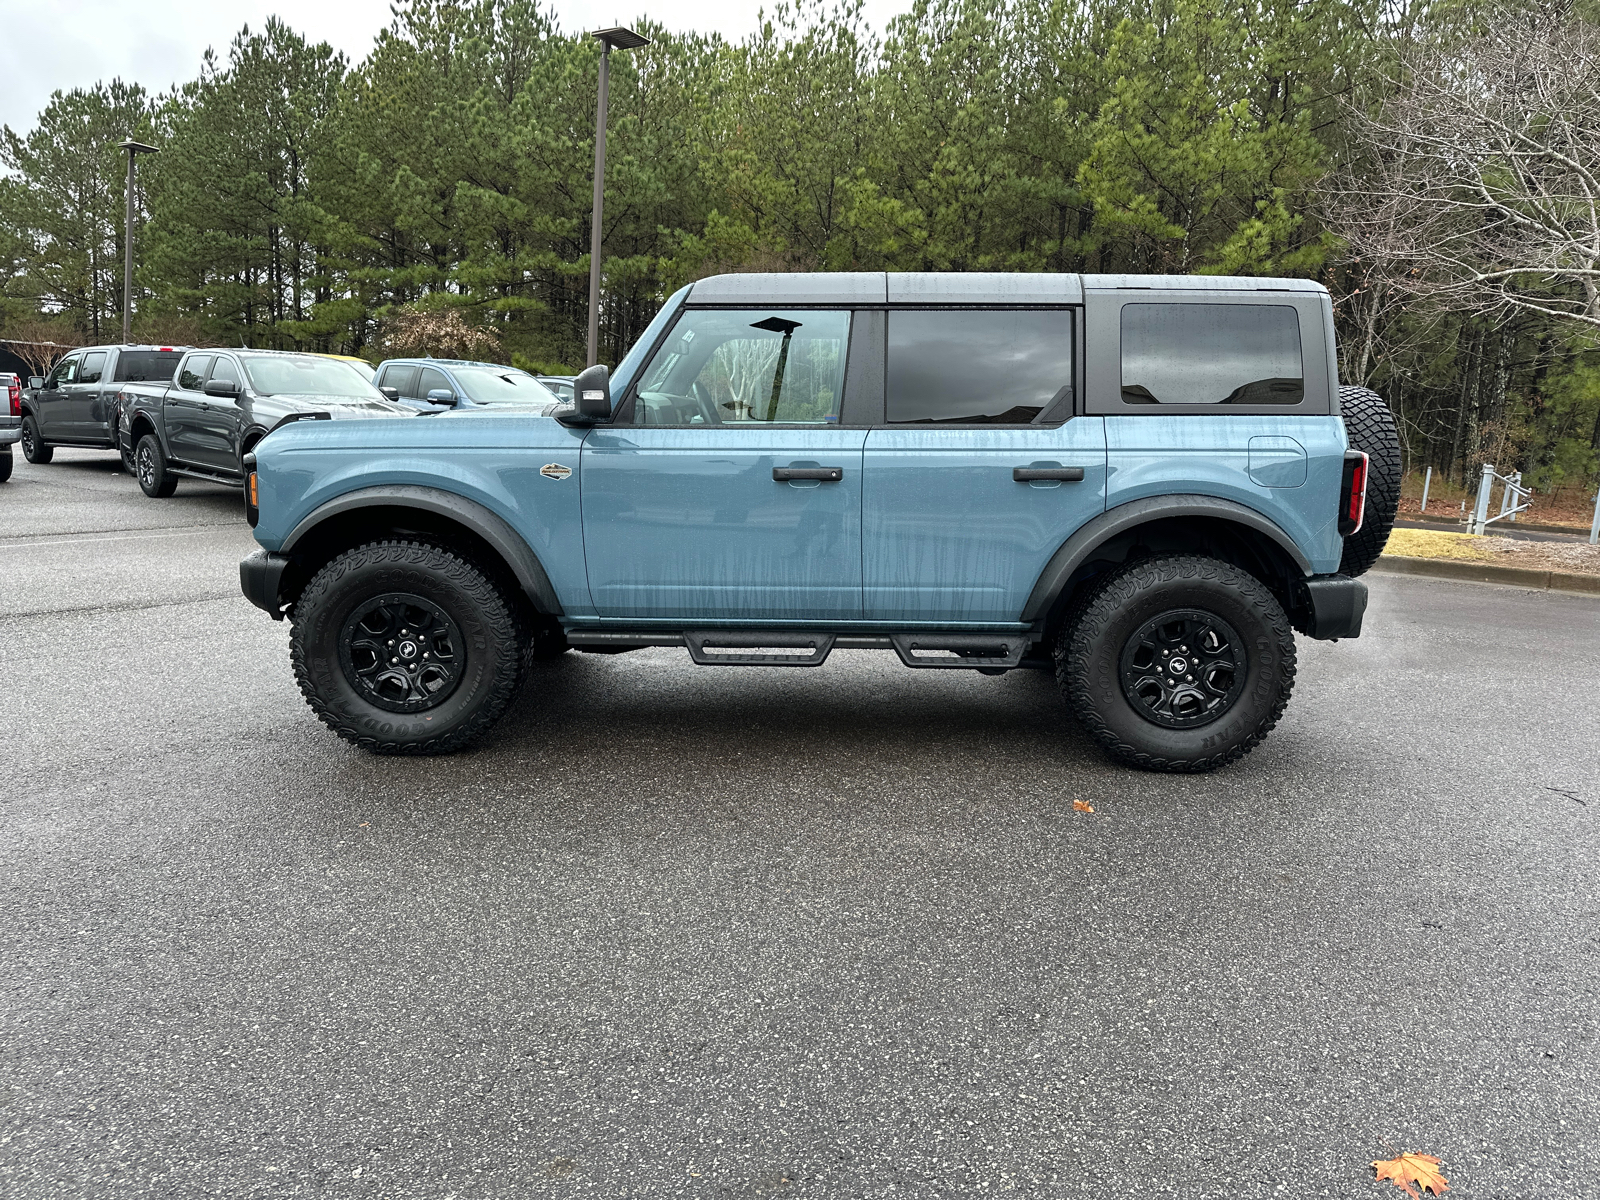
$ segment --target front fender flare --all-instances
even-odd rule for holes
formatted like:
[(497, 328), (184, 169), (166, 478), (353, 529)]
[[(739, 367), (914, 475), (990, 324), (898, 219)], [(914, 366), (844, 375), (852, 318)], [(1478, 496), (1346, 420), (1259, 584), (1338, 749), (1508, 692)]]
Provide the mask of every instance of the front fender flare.
[(1235, 501), (1198, 494), (1180, 494), (1136, 499), (1104, 512), (1086, 523), (1062, 544), (1047, 563), (1028, 598), (1020, 619), (1032, 622), (1047, 616), (1075, 573), (1099, 547), (1117, 535), (1154, 521), (1172, 518), (1203, 517), (1227, 521), (1265, 535), (1287, 555), (1305, 575), (1312, 575), (1311, 563), (1289, 535), (1273, 521), (1257, 511)]
[(442, 489), (416, 485), (392, 484), (359, 489), (333, 498), (314, 509), (291, 530), (278, 550), (281, 555), (292, 555), (296, 545), (329, 519), (364, 508), (406, 508), (439, 516), (458, 523), (482, 538), (501, 558), (540, 613), (559, 617), (563, 611), (551, 582), (536, 554), (506, 521), (481, 503)]

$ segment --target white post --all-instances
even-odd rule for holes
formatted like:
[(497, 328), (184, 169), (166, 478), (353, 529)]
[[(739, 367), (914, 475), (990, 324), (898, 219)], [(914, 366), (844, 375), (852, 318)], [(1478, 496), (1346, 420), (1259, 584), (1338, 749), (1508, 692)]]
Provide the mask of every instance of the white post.
[(1425, 469), (1425, 476), (1424, 487), (1421, 501), (1420, 512), (1425, 514), (1427, 506), (1430, 485), (1433, 468), (1430, 466)]
[(1495, 474), (1493, 465), (1485, 463), (1483, 467), (1483, 472), (1477, 497), (1473, 520), (1470, 532), (1477, 535), (1485, 534), (1487, 525), (1488, 511)]
[(1589, 540), (1589, 544), (1600, 544), (1600, 493), (1597, 493), (1595, 513), (1591, 528)]

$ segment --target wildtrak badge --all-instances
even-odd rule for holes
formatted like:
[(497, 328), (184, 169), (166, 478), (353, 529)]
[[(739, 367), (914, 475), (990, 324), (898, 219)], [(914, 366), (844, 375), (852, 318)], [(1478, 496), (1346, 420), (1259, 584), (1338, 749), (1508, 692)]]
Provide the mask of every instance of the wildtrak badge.
[(539, 473), (546, 478), (558, 481), (568, 478), (572, 473), (571, 469), (559, 463), (553, 463), (542, 466)]

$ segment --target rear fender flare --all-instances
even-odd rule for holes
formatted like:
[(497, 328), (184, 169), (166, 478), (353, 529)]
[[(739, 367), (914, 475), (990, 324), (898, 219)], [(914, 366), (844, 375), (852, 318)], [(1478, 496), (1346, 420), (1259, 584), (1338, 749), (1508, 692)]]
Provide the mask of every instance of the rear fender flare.
[(1031, 622), (1047, 617), (1079, 568), (1091, 560), (1096, 550), (1116, 536), (1157, 520), (1198, 517), (1224, 520), (1263, 535), (1277, 545), (1305, 576), (1313, 574), (1310, 561), (1282, 528), (1261, 513), (1235, 501), (1198, 494), (1179, 494), (1134, 500), (1104, 512), (1083, 525), (1061, 545), (1046, 564), (1028, 598), (1020, 619)]
[(413, 485), (395, 484), (363, 488), (338, 496), (320, 505), (300, 521), (285, 538), (278, 553), (292, 556), (297, 546), (328, 520), (366, 508), (404, 508), (440, 517), (463, 526), (482, 539), (513, 574), (526, 595), (541, 613), (559, 617), (563, 611), (551, 582), (536, 554), (505, 520), (480, 503), (442, 489)]

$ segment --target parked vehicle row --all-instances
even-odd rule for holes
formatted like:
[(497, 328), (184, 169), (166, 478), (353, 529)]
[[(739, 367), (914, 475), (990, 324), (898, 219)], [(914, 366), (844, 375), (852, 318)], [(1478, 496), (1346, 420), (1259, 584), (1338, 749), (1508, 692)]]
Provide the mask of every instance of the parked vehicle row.
[(111, 344), (74, 350), (24, 390), (16, 379), (10, 389), (11, 416), (0, 416), (0, 481), (10, 475), (10, 441), (20, 440), (28, 462), (49, 464), (57, 446), (114, 449), (149, 497), (170, 497), (182, 475), (237, 486), (244, 480), (243, 458), (259, 439), (282, 422), (310, 417), (335, 419), (435, 415), (457, 408), (550, 407), (560, 401), (528, 372), (496, 364), (460, 360), (396, 359), (375, 367), (352, 356), (270, 351)]

